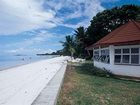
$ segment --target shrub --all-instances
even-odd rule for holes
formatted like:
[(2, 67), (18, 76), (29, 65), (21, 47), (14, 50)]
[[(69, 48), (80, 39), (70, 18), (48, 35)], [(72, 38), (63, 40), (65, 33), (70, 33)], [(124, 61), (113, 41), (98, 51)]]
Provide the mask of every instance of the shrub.
[(94, 64), (90, 62), (91, 63), (87, 62), (85, 63), (84, 63), (80, 66), (76, 68), (80, 69), (77, 71), (83, 74), (93, 75), (103, 77), (114, 77), (113, 73), (108, 70), (104, 69), (106, 68), (102, 69), (98, 68), (92, 65)]
[(114, 76), (113, 73), (108, 70), (104, 69), (106, 68), (102, 69), (98, 68), (94, 66), (93, 67), (93, 75), (104, 77), (113, 77)]

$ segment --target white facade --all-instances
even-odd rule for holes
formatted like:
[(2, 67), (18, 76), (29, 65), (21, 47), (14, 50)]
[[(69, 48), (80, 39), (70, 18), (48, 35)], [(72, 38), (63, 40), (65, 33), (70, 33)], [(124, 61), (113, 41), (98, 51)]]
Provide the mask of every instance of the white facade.
[[(140, 49), (140, 45), (136, 45), (122, 46), (115, 46), (111, 45), (108, 47), (102, 49), (109, 49), (109, 57), (110, 61), (109, 63), (101, 62), (101, 60), (95, 60), (94, 58), (94, 65), (99, 68), (108, 70), (117, 75), (128, 76), (136, 77), (140, 77)], [(130, 49), (131, 53), (130, 51), (128, 54), (121, 55), (124, 57), (128, 57), (129, 58), (129, 62), (125, 63), (114, 63), (116, 62), (115, 59), (115, 49)], [(136, 53), (132, 54), (131, 48), (132, 49), (134, 48), (138, 48), (139, 49), (138, 53), (134, 54)], [(101, 53), (102, 48), (99, 48), (98, 51), (99, 51), (99, 55), (100, 57)], [(132, 64), (132, 62), (139, 62), (138, 64)], [(93, 49), (93, 52), (97, 50), (97, 49)], [(122, 60), (119, 61), (122, 62)], [(134, 59), (136, 58), (137, 60)], [(134, 58), (131, 58), (132, 57)]]

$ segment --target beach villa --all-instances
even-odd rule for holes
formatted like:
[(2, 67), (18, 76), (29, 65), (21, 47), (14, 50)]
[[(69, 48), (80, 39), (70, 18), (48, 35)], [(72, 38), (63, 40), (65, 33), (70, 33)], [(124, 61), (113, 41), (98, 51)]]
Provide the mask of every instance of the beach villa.
[(119, 27), (111, 32), (100, 40), (94, 44), (88, 47), (87, 50), (93, 50), (93, 61), (95, 66), (100, 68), (108, 70), (117, 75), (122, 76), (136, 77), (140, 78), (140, 22), (134, 21), (133, 20)]

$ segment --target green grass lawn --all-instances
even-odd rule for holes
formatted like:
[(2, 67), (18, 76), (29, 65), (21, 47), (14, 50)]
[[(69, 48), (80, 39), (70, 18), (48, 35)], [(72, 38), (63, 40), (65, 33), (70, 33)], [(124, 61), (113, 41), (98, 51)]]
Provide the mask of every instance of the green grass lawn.
[(136, 82), (123, 80), (113, 78), (109, 77), (111, 78), (96, 76), (92, 73), (94, 69), (98, 69), (92, 66), (92, 63), (88, 62), (79, 66), (74, 65), (72, 66), (68, 65), (66, 73), (60, 94), (58, 98), (58, 100), (57, 105), (140, 105), (140, 82)]

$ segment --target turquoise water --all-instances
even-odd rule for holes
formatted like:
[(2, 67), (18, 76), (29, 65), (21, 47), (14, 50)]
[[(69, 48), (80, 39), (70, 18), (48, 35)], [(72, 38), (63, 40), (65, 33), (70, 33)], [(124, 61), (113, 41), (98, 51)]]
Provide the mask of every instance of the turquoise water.
[(48, 59), (53, 58), (58, 56), (55, 55), (51, 55), (43, 56), (29, 55), (19, 55), (21, 56), (17, 55), (19, 56), (15, 55), (0, 55), (0, 70), (6, 69), (17, 66), (30, 63), (33, 62), (45, 59)]

